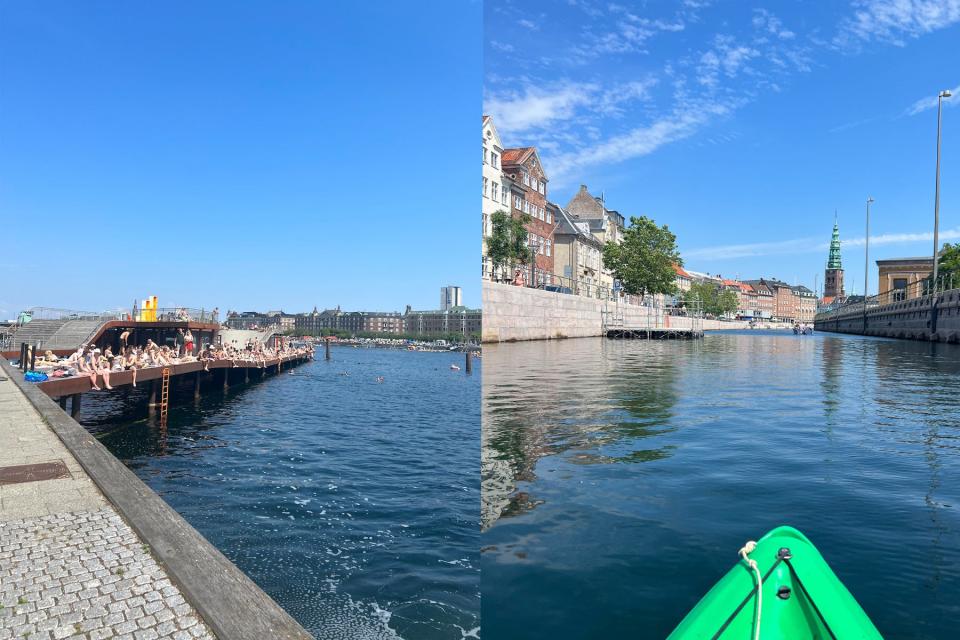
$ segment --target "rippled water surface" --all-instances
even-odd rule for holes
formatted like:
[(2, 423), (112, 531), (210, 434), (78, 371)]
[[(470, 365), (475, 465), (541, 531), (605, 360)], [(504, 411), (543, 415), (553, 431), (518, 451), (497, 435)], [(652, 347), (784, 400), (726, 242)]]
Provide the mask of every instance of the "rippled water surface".
[(819, 333), (810, 337), (745, 331), (710, 335), (698, 342), (613, 341), (589, 339), (499, 345), (485, 350), (482, 468), (483, 549), (481, 554), (484, 634), (489, 638), (659, 638), (665, 636), (735, 561), (737, 549), (779, 524), (791, 524), (807, 534), (887, 638), (957, 638), (960, 618), (960, 347)]
[(214, 387), (194, 406), (191, 389), (177, 390), (166, 433), (143, 418), (145, 392), (89, 395), (81, 418), (119, 458), (318, 638), (372, 638), (445, 639), (479, 635), (478, 503), (480, 392), (479, 361), (472, 376), (450, 370), (450, 364), (462, 364), (463, 354), (398, 352), (390, 350), (334, 348), (332, 363), (318, 360), (248, 385), (234, 385), (227, 394)]

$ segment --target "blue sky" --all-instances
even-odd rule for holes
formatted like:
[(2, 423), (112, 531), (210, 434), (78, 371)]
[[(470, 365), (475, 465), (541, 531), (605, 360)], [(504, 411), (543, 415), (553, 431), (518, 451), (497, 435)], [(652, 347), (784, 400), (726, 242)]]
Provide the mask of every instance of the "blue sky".
[(482, 11), (479, 2), (342, 2), (3, 3), (0, 9), (0, 217), (4, 246), (0, 264), (0, 319), (32, 305), (91, 310), (118, 308), (154, 293), (162, 306), (301, 311), (340, 304), (345, 309), (437, 308), (441, 285), (461, 284), (467, 305), (480, 305), (476, 155), (481, 98)]
[[(551, 199), (564, 205), (582, 182), (625, 215), (647, 215), (675, 230), (687, 267), (731, 277), (775, 277), (813, 287), (818, 276), (820, 287), (835, 210), (839, 217), (847, 290), (863, 291), (865, 199), (871, 195), (871, 292), (876, 291), (876, 258), (932, 254), (937, 92), (960, 86), (960, 1), (866, 0), (827, 2), (735, 2), (731, 1), (637, 2), (489, 0), (484, 7), (484, 109), (493, 116), (506, 146), (538, 145), (550, 182)], [(958, 95), (944, 109), (940, 239), (956, 242), (960, 237), (960, 100)]]

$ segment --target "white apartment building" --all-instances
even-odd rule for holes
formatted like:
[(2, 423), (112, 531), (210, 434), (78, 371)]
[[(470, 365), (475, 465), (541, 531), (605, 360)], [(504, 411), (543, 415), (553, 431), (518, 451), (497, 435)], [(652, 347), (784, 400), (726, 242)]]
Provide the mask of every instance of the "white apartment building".
[(486, 240), (492, 233), (491, 215), (500, 210), (510, 213), (511, 201), (510, 188), (502, 172), (502, 144), (491, 116), (482, 116), (482, 248), (483, 278), (489, 278), (491, 269), (487, 256)]

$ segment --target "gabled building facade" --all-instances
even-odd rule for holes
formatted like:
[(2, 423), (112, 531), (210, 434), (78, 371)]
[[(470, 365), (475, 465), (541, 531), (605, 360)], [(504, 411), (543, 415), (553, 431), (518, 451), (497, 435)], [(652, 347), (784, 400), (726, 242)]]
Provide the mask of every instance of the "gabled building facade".
[(491, 116), (482, 116), (482, 268), (482, 277), (486, 279), (490, 278), (492, 274), (492, 266), (487, 256), (487, 240), (492, 232), (492, 215), (499, 210), (510, 213), (512, 204), (511, 187), (505, 183), (502, 167), (503, 147)]
[(553, 283), (554, 265), (554, 231), (555, 223), (552, 212), (547, 210), (548, 180), (535, 147), (505, 148), (502, 155), (502, 171), (511, 183), (512, 206), (510, 211), (516, 218), (525, 214), (531, 217), (526, 225), (529, 246), (534, 256), (533, 262), (522, 276), (528, 284), (540, 286)]
[(556, 275), (561, 276), (558, 284), (580, 295), (594, 296), (597, 287), (612, 287), (612, 279), (607, 277), (602, 267), (602, 243), (591, 233), (589, 222), (574, 220), (561, 206), (549, 202), (547, 206), (556, 220), (554, 266)]

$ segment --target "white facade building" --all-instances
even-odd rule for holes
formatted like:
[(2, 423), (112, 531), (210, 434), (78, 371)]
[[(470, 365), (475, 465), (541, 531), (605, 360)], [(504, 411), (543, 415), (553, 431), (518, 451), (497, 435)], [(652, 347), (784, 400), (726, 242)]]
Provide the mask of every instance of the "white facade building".
[(502, 144), (491, 116), (482, 116), (482, 250), (483, 278), (489, 278), (491, 269), (487, 256), (486, 240), (492, 233), (491, 215), (498, 211), (510, 212), (511, 202), (510, 190), (504, 179), (502, 171)]

